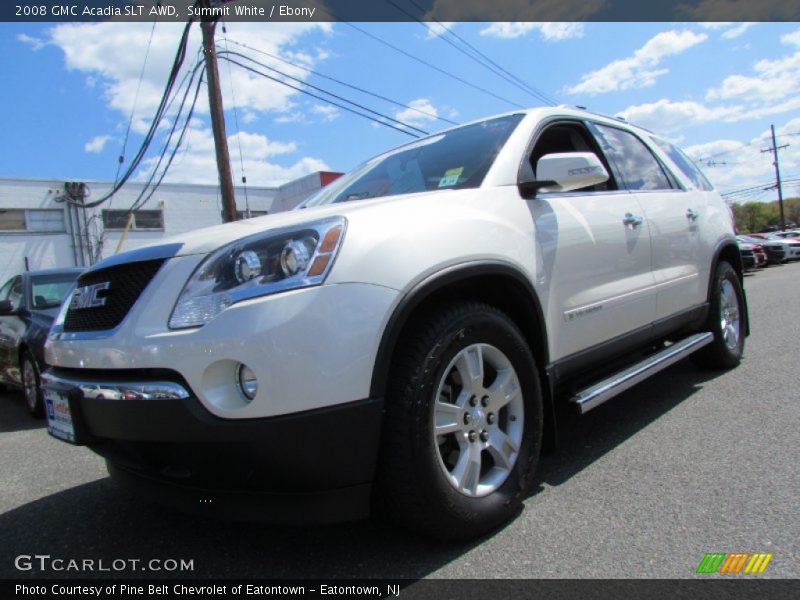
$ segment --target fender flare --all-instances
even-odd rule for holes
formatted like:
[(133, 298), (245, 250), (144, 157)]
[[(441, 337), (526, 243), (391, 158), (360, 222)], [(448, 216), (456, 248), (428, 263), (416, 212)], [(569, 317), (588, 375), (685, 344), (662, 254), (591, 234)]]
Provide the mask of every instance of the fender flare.
[(518, 297), (524, 300), (527, 324), (517, 322), (529, 344), (535, 357), (540, 378), (544, 403), (544, 433), (543, 448), (548, 451), (556, 446), (556, 430), (554, 398), (549, 369), (549, 352), (546, 322), (540, 300), (528, 277), (516, 266), (501, 261), (481, 260), (452, 265), (430, 275), (413, 285), (395, 307), (384, 328), (375, 358), (370, 388), (370, 397), (377, 398), (385, 397), (394, 349), (411, 316), (416, 309), (438, 292), (449, 286), (467, 282), (472, 279), (484, 277), (502, 277), (517, 286)]

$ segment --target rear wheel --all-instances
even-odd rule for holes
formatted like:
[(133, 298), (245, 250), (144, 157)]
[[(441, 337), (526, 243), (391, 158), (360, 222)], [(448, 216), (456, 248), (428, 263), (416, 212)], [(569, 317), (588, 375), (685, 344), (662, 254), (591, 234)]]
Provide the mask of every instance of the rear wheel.
[(22, 372), (23, 388), (27, 409), (34, 417), (41, 418), (44, 416), (44, 411), (42, 394), (40, 382), (40, 374), (38, 366), (35, 360), (29, 352), (25, 351), (22, 356)]
[(729, 263), (723, 261), (717, 266), (712, 291), (712, 298), (709, 318), (707, 326), (714, 336), (713, 342), (693, 355), (695, 362), (704, 367), (718, 369), (732, 368), (739, 364), (743, 355), (747, 317), (742, 286), (737, 273)]
[(542, 398), (534, 359), (521, 332), (505, 314), (485, 304), (465, 303), (446, 307), (417, 322), (398, 348), (387, 398), (387, 409), (377, 486), (377, 509), (431, 537), (447, 540), (463, 540), (476, 537), (504, 523), (516, 513), (531, 486), (540, 451), (542, 432)]

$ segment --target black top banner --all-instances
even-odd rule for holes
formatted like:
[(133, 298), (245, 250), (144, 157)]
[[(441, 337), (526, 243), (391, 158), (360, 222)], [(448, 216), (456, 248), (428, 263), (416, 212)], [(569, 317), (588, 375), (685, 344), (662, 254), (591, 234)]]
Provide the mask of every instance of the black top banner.
[(0, 3), (0, 20), (7, 22), (23, 21), (27, 22), (125, 21), (174, 21), (223, 19), (227, 21), (278, 22), (339, 21), (362, 22), (441, 21), (448, 22), (487, 21), (498, 22), (582, 22), (761, 21), (800, 21), (800, 0), (277, 0), (85, 0), (81, 2), (66, 0), (15, 0)]

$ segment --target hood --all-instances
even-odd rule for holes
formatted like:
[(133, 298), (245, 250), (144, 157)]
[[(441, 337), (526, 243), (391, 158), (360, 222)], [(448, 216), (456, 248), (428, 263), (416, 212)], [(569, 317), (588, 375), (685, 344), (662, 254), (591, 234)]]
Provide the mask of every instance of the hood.
[[(164, 238), (153, 243), (115, 256), (114, 263), (129, 262), (134, 253), (140, 254), (150, 248), (165, 247), (180, 248), (175, 252), (170, 252), (169, 256), (183, 256), (209, 253), (226, 244), (251, 235), (315, 221), (334, 216), (345, 216), (360, 211), (369, 210), (389, 202), (401, 202), (422, 196), (436, 194), (452, 194), (454, 190), (435, 190), (419, 193), (351, 201), (277, 213), (200, 229)], [(106, 259), (103, 266), (110, 266), (110, 262)]]

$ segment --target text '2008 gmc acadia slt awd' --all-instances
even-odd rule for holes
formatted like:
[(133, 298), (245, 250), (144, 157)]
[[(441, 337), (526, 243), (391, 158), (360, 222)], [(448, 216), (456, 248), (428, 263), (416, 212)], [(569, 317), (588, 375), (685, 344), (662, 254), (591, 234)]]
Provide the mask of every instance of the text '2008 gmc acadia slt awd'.
[(462, 126), (414, 142), (372, 159), (311, 197), (298, 210), (197, 231), (174, 240), (110, 257), (83, 274), (50, 333), (44, 382), (50, 433), (73, 443), (84, 444), (106, 458), (111, 476), (169, 504), (247, 518), (318, 521), (358, 518), (378, 510), (435, 538), (470, 539), (511, 518), (531, 489), (541, 449), (554, 441), (557, 402), (568, 402), (583, 413), (689, 354), (708, 367), (727, 368), (739, 364), (748, 327), (741, 261), (729, 209), (692, 162), (671, 143), (619, 120), (563, 107), (516, 112)]

